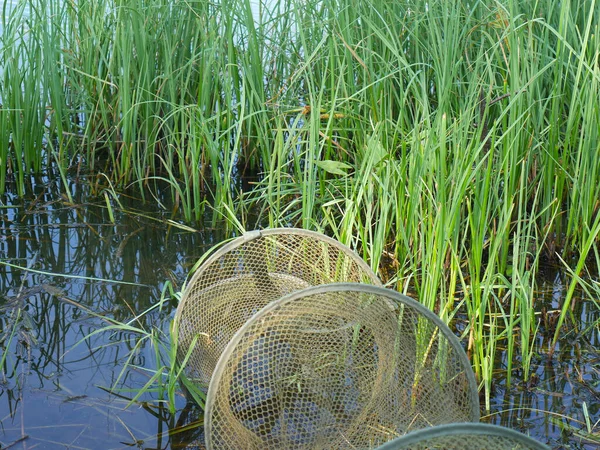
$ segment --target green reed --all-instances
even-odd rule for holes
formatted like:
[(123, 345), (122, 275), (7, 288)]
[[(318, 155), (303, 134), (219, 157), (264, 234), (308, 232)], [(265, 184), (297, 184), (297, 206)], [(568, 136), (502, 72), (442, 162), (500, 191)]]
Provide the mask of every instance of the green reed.
[[(598, 48), (590, 30), (598, 26), (591, 14), (594, 2), (580, 2), (574, 15), (549, 3), (531, 11), (512, 3), (468, 9), (458, 2), (414, 3), (409, 6), (366, 3), (338, 4), (309, 16), (299, 33), (307, 58), (296, 74), (303, 79), (305, 107), (302, 116), (277, 124), (271, 161), (253, 200), (264, 207), (271, 224), (297, 223), (327, 229), (345, 243), (358, 248), (373, 267), (384, 269), (400, 289), (413, 291), (421, 301), (449, 320), (466, 313), (469, 326), (465, 332), (476, 371), (489, 399), (491, 376), (499, 361), (494, 358), (496, 348), (505, 348), (508, 375), (517, 360), (528, 379), (533, 337), (537, 334), (535, 275), (541, 260), (555, 260), (557, 250), (587, 256), (593, 248), (582, 245), (584, 236), (591, 236), (596, 249), (598, 234), (592, 226), (573, 232), (580, 220), (590, 224), (598, 212), (598, 148), (597, 129), (598, 97), (591, 94), (598, 81)], [(317, 40), (305, 38), (315, 28), (322, 30)], [(563, 42), (561, 53), (549, 45)], [(576, 28), (586, 30), (580, 40)]]
[[(164, 404), (173, 415), (176, 411), (176, 395), (184, 391), (202, 407), (205, 400), (205, 393), (194, 383), (187, 378), (184, 372), (187, 361), (193, 351), (196, 341), (195, 337), (182, 361), (178, 361), (178, 338), (177, 331), (171, 324), (168, 333), (155, 326), (149, 327), (145, 323), (147, 317), (153, 313), (160, 312), (169, 300), (180, 297), (180, 292), (175, 292), (170, 282), (166, 281), (163, 286), (161, 297), (156, 303), (125, 322), (110, 318), (101, 318), (106, 322), (105, 326), (99, 328), (86, 335), (77, 345), (90, 340), (98, 334), (112, 334), (127, 333), (133, 337), (131, 348), (120, 372), (111, 386), (106, 389), (113, 393), (131, 395), (127, 407), (140, 402), (142, 397), (155, 396), (154, 401)], [(131, 389), (121, 387), (131, 370), (137, 370), (147, 374), (148, 380), (142, 387)], [(154, 359), (148, 367), (137, 366), (132, 359), (146, 346), (150, 347)], [(114, 343), (102, 344), (101, 348), (110, 346)], [(96, 314), (90, 311), (92, 315)]]
[[(410, 293), (449, 322), (460, 324), (477, 375), (489, 400), (493, 372), (500, 366), (495, 354), (502, 348), (508, 377), (516, 363), (528, 377), (533, 339), (537, 334), (536, 274), (541, 263), (564, 261), (572, 272), (573, 289), (580, 284), (585, 262), (598, 264), (600, 175), (599, 23), (596, 0), (517, 2), (416, 1), (407, 3), (376, 0), (283, 0), (275, 6), (261, 3), (255, 18), (249, 0), (197, 1), (131, 0), (24, 0), (4, 16), (0, 47), (0, 159), (0, 189), (25, 190), (29, 174), (57, 164), (62, 175), (79, 165), (105, 174), (110, 191), (136, 183), (152, 202), (156, 180), (168, 180), (174, 205), (188, 222), (200, 222), (210, 204), (217, 214), (248, 224), (247, 210), (258, 214), (260, 224), (300, 226), (324, 230), (354, 248), (397, 289)], [(563, 303), (557, 335), (573, 321), (567, 312), (572, 292)], [(240, 182), (244, 174), (258, 177), (248, 192)]]
[(27, 175), (30, 171), (41, 172), (43, 156), (38, 154), (43, 141), (46, 106), (44, 99), (45, 87), (38, 83), (42, 76), (42, 46), (38, 35), (41, 25), (25, 17), (25, 5), (17, 5), (11, 8), (5, 3), (3, 9), (3, 21), (0, 42), (0, 54), (1, 68), (0, 81), (1, 117), (3, 122), (0, 128), (4, 138), (1, 144), (0, 154), (2, 158), (0, 169), (3, 190), (8, 170), (14, 176), (18, 193), (23, 194)]

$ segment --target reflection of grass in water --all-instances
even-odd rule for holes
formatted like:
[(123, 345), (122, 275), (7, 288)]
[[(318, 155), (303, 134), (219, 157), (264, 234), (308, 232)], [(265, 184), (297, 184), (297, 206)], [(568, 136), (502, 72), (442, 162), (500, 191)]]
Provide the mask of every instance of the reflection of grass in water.
[(12, 377), (15, 367), (11, 365), (8, 365), (8, 355), (11, 353), (7, 350), (10, 349), (13, 341), (21, 328), (21, 318), (22, 310), (19, 308), (14, 308), (7, 314), (3, 314), (3, 318), (2, 320), (4, 323), (1, 331), (0, 340), (0, 344), (4, 349), (0, 363), (0, 369), (3, 378), (2, 382), (6, 383), (8, 378)]
[[(8, 366), (8, 358), (13, 348), (16, 359), (21, 359), (28, 367), (31, 363), (31, 349), (38, 344), (35, 334), (35, 330), (34, 321), (27, 309), (27, 302), (30, 298), (39, 294), (46, 293), (53, 295), (58, 295), (63, 294), (61, 290), (48, 284), (37, 285), (26, 289), (23, 283), (15, 296), (5, 298), (3, 303), (0, 307), (0, 314), (2, 318), (2, 329), (0, 329), (0, 344), (4, 349), (0, 363), (0, 367), (4, 381), (15, 374), (17, 361)], [(9, 265), (9, 264), (1, 260), (0, 264)], [(23, 267), (24, 271), (32, 269)], [(15, 341), (14, 347), (12, 347), (13, 341)], [(19, 385), (19, 390), (23, 387)]]
[(575, 436), (583, 441), (583, 443), (596, 445), (600, 445), (600, 419), (593, 424), (588, 411), (587, 403), (584, 401), (581, 405), (584, 422), (574, 420), (570, 417), (566, 416), (562, 416), (561, 420), (556, 417), (552, 417), (551, 421), (565, 432), (571, 433)]
[[(202, 408), (205, 400), (205, 395), (198, 385), (185, 376), (184, 369), (198, 342), (199, 335), (195, 336), (187, 349), (183, 359), (180, 363), (177, 358), (178, 350), (178, 338), (176, 328), (171, 324), (168, 335), (164, 333), (161, 329), (153, 327), (148, 330), (140, 323), (143, 317), (156, 311), (160, 311), (168, 300), (174, 297), (179, 297), (179, 293), (173, 291), (171, 284), (168, 280), (164, 286), (160, 300), (156, 303), (127, 322), (121, 322), (108, 318), (103, 319), (110, 324), (87, 335), (83, 340), (88, 340), (100, 333), (106, 333), (125, 332), (134, 334), (137, 338), (134, 346), (130, 351), (122, 369), (110, 389), (114, 393), (128, 393), (133, 394), (127, 406), (134, 404), (139, 404), (142, 397), (151, 394), (156, 395), (158, 403), (165, 405), (172, 415), (176, 412), (176, 396), (183, 388)], [(146, 373), (150, 377), (142, 388), (132, 390), (118, 387), (131, 369)], [(153, 350), (154, 363), (152, 368), (139, 367), (133, 361), (138, 352), (148, 344)], [(105, 344), (98, 348), (106, 347), (114, 344)]]
[[(84, 306), (66, 296), (62, 289), (49, 284), (36, 284), (27, 288), (22, 286), (14, 296), (6, 298), (0, 307), (2, 327), (0, 333), (0, 344), (4, 350), (0, 359), (0, 366), (3, 380), (2, 393), (9, 402), (9, 418), (40, 406), (34, 393), (39, 389), (44, 392), (43, 384), (29, 393), (26, 387), (31, 372), (37, 374), (42, 380), (53, 379), (57, 372), (46, 373), (46, 367), (52, 364), (64, 368), (47, 354), (58, 353), (57, 357), (63, 359), (60, 343), (64, 340), (68, 329), (55, 330), (50, 336), (46, 333), (40, 341), (36, 337), (42, 332), (37, 326), (44, 327), (48, 321), (43, 319), (60, 314), (46, 311), (64, 303), (107, 321), (106, 317), (97, 315)], [(47, 424), (28, 423), (21, 417), (19, 427), (11, 428), (6, 416), (2, 418), (2, 433), (13, 441), (2, 442), (3, 447), (11, 448), (22, 442), (34, 446), (40, 443), (53, 446), (72, 446), (74, 441), (63, 441), (62, 438), (69, 439), (76, 436), (79, 444), (94, 448), (104, 448), (106, 438), (127, 441), (131, 435), (119, 415), (128, 414), (124, 410), (126, 401), (112, 398), (109, 402), (86, 395), (79, 395), (73, 392), (64, 384), (60, 383), (59, 388), (43, 394), (50, 404), (59, 404), (65, 424), (48, 422)], [(98, 415), (105, 416), (107, 422), (120, 421), (122, 433), (114, 431), (100, 437), (98, 433), (88, 434), (91, 424), (79, 420), (76, 410), (84, 410), (84, 415), (91, 414), (97, 419)], [(150, 443), (158, 439), (168, 439), (168, 435), (161, 437), (137, 429), (135, 433), (144, 438), (135, 440)], [(152, 405), (140, 404), (150, 413), (157, 416), (158, 409)], [(13, 386), (8, 384), (11, 379), (15, 379), (17, 383)], [(30, 270), (26, 267), (19, 267), (23, 270)], [(43, 407), (52, 410), (49, 405)], [(15, 435), (20, 437), (14, 440)]]
[[(135, 403), (159, 420), (159, 424), (165, 423), (172, 432), (187, 435), (190, 429), (201, 425), (200, 421), (194, 420), (180, 426), (175, 423), (176, 397), (185, 388), (200, 406), (204, 403), (204, 393), (182, 375), (182, 366), (175, 361), (177, 349), (177, 338), (173, 331), (164, 334), (160, 328), (143, 325), (153, 321), (148, 317), (160, 311), (178, 293), (173, 292), (170, 282), (166, 282), (160, 300), (125, 323), (104, 314), (99, 314), (82, 304), (67, 297), (61, 289), (49, 284), (37, 284), (30, 288), (21, 289), (16, 296), (8, 298), (2, 307), (0, 342), (6, 350), (1, 353), (0, 364), (4, 381), (17, 375), (17, 364), (21, 364), (24, 371), (30, 371), (31, 349), (36, 348), (35, 336), (39, 333), (35, 326), (39, 318), (34, 321), (27, 310), (32, 299), (40, 295), (47, 296), (46, 300), (41, 302), (42, 308), (52, 303), (47, 299), (53, 298), (59, 301), (53, 304), (63, 303), (85, 312), (87, 317), (95, 317), (105, 324), (81, 339), (75, 346), (91, 340), (96, 336), (105, 333), (126, 336), (133, 344), (129, 349), (123, 366), (112, 386), (106, 389), (116, 398), (108, 403), (103, 400), (71, 392), (62, 383), (60, 390), (68, 392), (67, 396), (52, 394), (48, 396), (66, 405), (78, 405), (105, 416), (109, 422), (119, 420), (123, 434), (120, 438), (118, 433), (110, 437), (134, 444), (143, 441), (147, 444), (158, 439), (169, 440), (172, 434), (169, 430), (157, 434), (149, 433), (145, 430), (136, 430), (127, 425), (127, 419), (121, 420), (117, 413), (128, 414), (123, 410)], [(51, 435), (43, 431), (48, 428), (25, 425), (29, 437), (21, 437), (54, 445), (70, 444), (46, 439)], [(49, 273), (4, 262), (1, 263), (13, 268), (49, 276), (78, 278), (101, 283), (108, 280)], [(140, 388), (122, 388), (132, 371), (148, 377), (148, 381)], [(146, 367), (137, 366), (135, 359), (146, 348), (151, 348), (155, 361), (146, 360)], [(22, 393), (24, 378), (17, 383), (18, 393), (14, 410), (24, 407), (26, 398)], [(121, 339), (114, 340), (109, 339), (110, 343), (90, 348), (90, 356), (113, 345), (122, 345)], [(51, 335), (52, 342), (44, 342), (44, 345), (55, 346), (64, 338), (65, 330)], [(79, 424), (71, 418), (65, 429), (72, 430), (78, 426), (86, 428), (90, 425)], [(62, 358), (75, 348), (67, 348), (65, 353), (60, 348), (55, 351)], [(36, 316), (46, 317), (47, 313), (36, 310)], [(88, 434), (82, 431), (80, 439), (88, 439)], [(98, 442), (93, 448), (101, 448), (102, 444)], [(39, 374), (44, 377), (53, 375)]]
[[(119, 442), (126, 446), (144, 446), (144, 448), (165, 448), (159, 443), (171, 442), (172, 448), (176, 448), (176, 443), (184, 441), (186, 445), (198, 435), (202, 427), (202, 418), (185, 416), (185, 410), (181, 421), (159, 406), (141, 402), (138, 408), (127, 410), (131, 399), (111, 392), (111, 400), (84, 395), (75, 395), (63, 386), (61, 390), (67, 390), (67, 395), (57, 391), (45, 392), (45, 397), (48, 402), (59, 405), (66, 418), (66, 423), (57, 423), (40, 425), (35, 423), (27, 424), (25, 435), (10, 442), (2, 442), (3, 448), (11, 448), (16, 443), (25, 442), (33, 448), (40, 443), (59, 448), (107, 449), (107, 440), (113, 443)], [(135, 419), (140, 409), (150, 416), (156, 418), (158, 423), (156, 431), (152, 431), (145, 427), (140, 428), (134, 424), (139, 422)], [(22, 430), (4, 425), (1, 431), (11, 434)], [(93, 409), (94, 424), (79, 416), (87, 416)], [(110, 424), (107, 430), (97, 429), (98, 423)]]

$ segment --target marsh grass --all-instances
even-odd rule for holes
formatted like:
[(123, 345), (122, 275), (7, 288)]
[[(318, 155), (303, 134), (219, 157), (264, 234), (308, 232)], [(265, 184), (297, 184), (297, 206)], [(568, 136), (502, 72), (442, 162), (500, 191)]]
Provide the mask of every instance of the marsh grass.
[[(30, 174), (50, 165), (59, 165), (62, 176), (80, 165), (105, 174), (109, 193), (136, 183), (151, 201), (156, 182), (167, 180), (175, 206), (188, 222), (200, 221), (211, 204), (217, 216), (240, 217), (239, 226), (252, 227), (247, 211), (258, 211), (260, 224), (301, 226), (326, 231), (357, 250), (399, 290), (411, 293), (449, 322), (465, 320), (464, 338), (489, 405), (495, 350), (506, 347), (508, 375), (518, 365), (527, 380), (538, 323), (536, 317), (536, 274), (541, 264), (563, 262), (572, 271), (572, 288), (563, 305), (552, 348), (568, 322), (570, 300), (586, 266), (598, 267), (600, 172), (599, 20), (596, 0), (517, 2), (414, 1), (409, 3), (377, 1), (283, 0), (276, 6), (259, 2), (254, 12), (248, 0), (199, 1), (127, 0), (23, 0), (8, 12), (5, 2), (0, 47), (0, 159), (0, 190), (24, 191)], [(258, 175), (258, 182), (248, 191), (238, 182), (243, 175)]]
[[(104, 387), (106, 391), (128, 400), (126, 407), (136, 404), (146, 404), (155, 403), (159, 406), (164, 405), (171, 414), (175, 414), (179, 407), (176, 397), (184, 392), (189, 398), (194, 400), (200, 407), (204, 407), (205, 393), (196, 383), (189, 381), (184, 372), (187, 361), (194, 349), (197, 337), (185, 351), (183, 360), (178, 360), (178, 338), (177, 331), (171, 324), (167, 333), (158, 326), (147, 326), (145, 318), (150, 315), (161, 311), (167, 302), (174, 298), (178, 300), (180, 293), (174, 291), (170, 282), (166, 281), (163, 286), (161, 298), (153, 305), (125, 322), (103, 317), (102, 318), (106, 325), (98, 328), (83, 338), (77, 345), (90, 341), (98, 334), (128, 334), (134, 343), (118, 375), (111, 386)], [(122, 384), (132, 370), (147, 374), (147, 381), (143, 386), (134, 388), (123, 388)], [(141, 349), (149, 347), (154, 359), (151, 363), (143, 367), (136, 365), (135, 360)], [(120, 343), (119, 341), (113, 342), (108, 342), (95, 350)]]
[[(21, 326), (22, 318), (22, 311), (20, 308), (16, 308), (9, 311), (3, 311), (5, 314), (5, 319), (2, 324), (2, 329), (0, 329), (0, 343), (6, 348), (10, 348), (10, 347), (18, 333)], [(4, 350), (2, 356), (0, 359), (0, 369), (2, 376), (2, 382), (5, 383), (7, 379), (11, 376), (15, 369), (11, 361), (8, 360), (10, 352)]]

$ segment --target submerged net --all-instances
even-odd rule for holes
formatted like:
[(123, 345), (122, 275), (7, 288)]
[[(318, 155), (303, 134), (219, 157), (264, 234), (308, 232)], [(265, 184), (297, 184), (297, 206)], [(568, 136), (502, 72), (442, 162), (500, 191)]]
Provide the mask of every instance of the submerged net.
[(207, 449), (320, 449), (374, 448), (412, 430), (447, 423), (480, 420), (477, 388), (470, 364), (456, 337), (436, 315), (412, 299), (380, 287), (346, 283), (307, 288), (270, 303), (244, 325), (229, 343), (218, 363), (208, 392), (205, 415)]
[(435, 449), (454, 450), (463, 450), (467, 448), (471, 450), (549, 450), (549, 448), (530, 437), (513, 430), (498, 426), (476, 423), (463, 423), (438, 426), (413, 432), (382, 445), (378, 450), (431, 450)]
[(336, 282), (354, 282), (380, 284), (376, 276), (366, 263), (347, 247), (328, 237), (318, 233), (297, 229), (286, 228), (249, 232), (222, 247), (202, 264), (191, 279), (178, 307), (175, 319), (179, 349), (178, 359), (185, 367), (187, 377), (199, 385), (207, 387), (218, 359), (233, 336), (243, 324), (268, 303), (290, 293), (312, 286)]

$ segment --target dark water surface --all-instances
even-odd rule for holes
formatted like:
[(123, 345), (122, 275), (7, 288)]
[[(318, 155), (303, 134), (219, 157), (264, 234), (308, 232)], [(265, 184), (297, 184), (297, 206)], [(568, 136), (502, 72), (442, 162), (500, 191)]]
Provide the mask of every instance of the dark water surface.
[[(94, 199), (85, 185), (72, 184), (73, 204), (60, 197), (58, 185), (49, 184), (25, 200), (6, 196), (0, 209), (0, 259), (4, 262), (46, 272), (135, 283), (131, 285), (103, 281), (58, 277), (0, 265), (0, 306), (1, 350), (7, 357), (0, 378), (0, 449), (24, 439), (10, 448), (39, 449), (70, 448), (74, 449), (153, 448), (174, 448), (180, 434), (169, 438), (169, 431), (177, 428), (179, 419), (186, 421), (187, 413), (170, 416), (166, 410), (155, 407), (125, 406), (134, 394), (122, 391), (123, 398), (109, 395), (104, 389), (114, 385), (131, 351), (139, 341), (139, 334), (125, 332), (97, 334), (87, 341), (78, 343), (94, 331), (107, 325), (102, 319), (103, 315), (125, 322), (160, 300), (162, 287), (168, 279), (179, 289), (189, 270), (202, 254), (223, 237), (210, 230), (195, 232), (183, 231), (166, 223), (167, 218), (150, 206), (139, 212), (140, 200), (121, 196), (120, 201), (129, 214), (116, 213), (115, 224), (111, 223), (104, 196)], [(141, 368), (123, 373), (121, 387), (133, 389), (143, 386), (152, 375), (141, 370), (156, 368), (154, 349), (144, 341), (131, 362)], [(149, 330), (154, 325), (167, 328), (176, 304), (171, 304), (171, 310), (147, 315), (139, 325)], [(20, 309), (21, 318), (14, 337), (10, 339), (11, 327)], [(185, 400), (180, 396), (178, 407), (184, 408)]]
[(600, 319), (599, 298), (588, 297), (585, 292), (579, 292), (572, 309), (574, 317), (578, 318), (577, 328), (567, 325), (552, 360), (547, 356), (553, 338), (558, 311), (568, 288), (564, 273), (554, 268), (547, 268), (538, 276), (539, 295), (535, 299), (539, 322), (539, 332), (533, 344), (532, 377), (524, 383), (519, 368), (514, 369), (510, 388), (506, 388), (505, 355), (498, 347), (498, 365), (500, 371), (495, 378), (495, 393), (489, 414), (482, 410), (483, 421), (512, 428), (534, 437), (554, 449), (600, 449)]
[[(201, 411), (187, 406), (184, 397), (178, 394), (177, 413), (172, 415), (150, 394), (126, 409), (129, 398), (150, 379), (156, 366), (154, 350), (147, 340), (140, 343), (140, 335), (132, 332), (99, 333), (82, 342), (82, 338), (107, 325), (106, 316), (125, 323), (157, 302), (167, 279), (179, 290), (190, 268), (206, 250), (224, 238), (222, 226), (190, 231), (172, 225), (169, 214), (134, 197), (120, 196), (119, 200), (127, 213), (116, 211), (113, 225), (104, 195), (93, 196), (87, 184), (71, 184), (72, 203), (61, 192), (60, 182), (48, 182), (25, 200), (6, 194), (0, 204), (0, 261), (14, 266), (0, 265), (0, 349), (4, 363), (0, 373), (0, 449), (136, 449), (202, 448)], [(536, 341), (535, 376), (530, 383), (522, 383), (516, 369), (511, 388), (507, 390), (504, 376), (499, 373), (491, 413), (483, 420), (520, 430), (555, 448), (593, 449), (599, 446), (591, 441), (600, 438), (600, 368), (598, 308), (592, 299), (578, 298), (574, 314), (582, 319), (578, 330), (567, 333), (552, 363), (544, 357), (552, 331), (553, 314), (565, 293), (564, 274), (548, 268), (540, 282), (540, 303), (548, 313), (541, 315), (540, 338)], [(155, 326), (167, 331), (176, 306), (175, 300), (162, 310), (151, 313), (133, 324), (148, 330)], [(129, 356), (138, 345), (130, 364), (139, 368), (122, 372)], [(120, 395), (112, 395), (105, 390), (114, 386), (119, 378)], [(92, 278), (66, 278), (49, 273)], [(13, 266), (29, 267), (35, 271), (26, 271)], [(500, 365), (504, 356), (498, 351)]]

